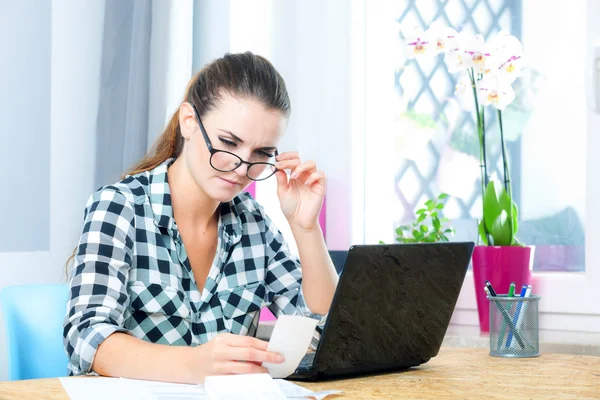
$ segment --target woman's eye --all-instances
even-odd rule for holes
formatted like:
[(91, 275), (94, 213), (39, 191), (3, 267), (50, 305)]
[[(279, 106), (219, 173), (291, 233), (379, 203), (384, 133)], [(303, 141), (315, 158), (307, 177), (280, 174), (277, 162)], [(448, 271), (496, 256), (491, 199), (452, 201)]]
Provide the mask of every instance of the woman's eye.
[(228, 140), (223, 138), (219, 138), (220, 141), (224, 144), (229, 147), (235, 147), (238, 145), (235, 142), (231, 141)]
[(275, 154), (271, 154), (263, 151), (257, 151), (257, 154), (262, 157), (269, 158), (273, 157), (274, 155)]

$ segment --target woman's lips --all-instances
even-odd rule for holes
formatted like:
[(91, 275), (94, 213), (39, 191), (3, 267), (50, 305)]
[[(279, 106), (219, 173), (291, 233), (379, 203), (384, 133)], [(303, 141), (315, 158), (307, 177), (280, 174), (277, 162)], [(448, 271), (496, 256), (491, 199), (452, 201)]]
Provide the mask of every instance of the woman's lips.
[(229, 186), (232, 187), (234, 187), (240, 185), (241, 183), (236, 181), (232, 181), (221, 177), (218, 178), (220, 179)]

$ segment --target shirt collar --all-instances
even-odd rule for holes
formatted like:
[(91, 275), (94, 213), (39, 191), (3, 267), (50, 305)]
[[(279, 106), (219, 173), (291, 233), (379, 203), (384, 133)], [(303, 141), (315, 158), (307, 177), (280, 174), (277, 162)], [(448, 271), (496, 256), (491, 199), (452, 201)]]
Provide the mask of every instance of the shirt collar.
[[(168, 180), (168, 168), (176, 159), (170, 158), (157, 167), (150, 171), (149, 184), (150, 202), (152, 210), (154, 214), (154, 223), (159, 227), (165, 228), (174, 236), (179, 236), (176, 226), (173, 214), (172, 202)], [(242, 230), (242, 220), (240, 217), (240, 212), (236, 206), (240, 202), (236, 197), (232, 201), (220, 204), (219, 228), (219, 232), (228, 244), (232, 245), (241, 240)]]

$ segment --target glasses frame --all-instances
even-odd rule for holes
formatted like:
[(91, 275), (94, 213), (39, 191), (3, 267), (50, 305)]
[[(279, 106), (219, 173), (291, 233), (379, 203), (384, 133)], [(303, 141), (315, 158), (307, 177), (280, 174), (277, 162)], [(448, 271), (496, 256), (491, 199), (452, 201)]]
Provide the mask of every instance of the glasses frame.
[[(214, 148), (200, 118), (199, 114), (195, 106), (191, 103), (190, 103), (194, 111), (195, 115), (197, 121), (206, 144), (211, 155), (209, 162), (212, 168), (220, 172), (230, 172), (235, 170), (244, 164), (248, 165), (246, 172), (246, 176), (253, 181), (260, 181), (265, 180), (271, 177), (279, 170), (273, 163), (263, 162), (249, 162), (244, 160), (237, 155), (231, 152)], [(233, 169), (227, 170), (218, 169), (213, 165), (212, 160), (216, 153), (225, 153), (233, 156), (240, 161)], [(263, 178), (255, 179), (249, 176), (249, 169), (255, 165), (264, 165), (265, 167), (270, 166), (273, 168), (273, 172), (269, 175)], [(275, 149), (274, 156), (275, 157), (279, 154), (277, 149)]]

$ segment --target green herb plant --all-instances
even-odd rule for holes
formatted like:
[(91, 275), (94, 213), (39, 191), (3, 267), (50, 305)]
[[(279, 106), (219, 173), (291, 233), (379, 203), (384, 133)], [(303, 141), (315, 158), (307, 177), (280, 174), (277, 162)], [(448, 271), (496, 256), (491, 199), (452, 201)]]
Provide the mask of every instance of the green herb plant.
[(445, 205), (443, 201), (449, 196), (443, 192), (435, 199), (428, 200), (424, 203), (423, 207), (417, 210), (415, 214), (416, 220), (410, 224), (401, 226), (396, 229), (396, 241), (403, 243), (422, 243), (445, 242), (449, 241), (448, 236), (454, 235), (454, 229), (449, 224), (449, 219), (440, 217)]

